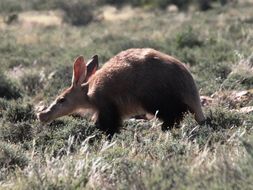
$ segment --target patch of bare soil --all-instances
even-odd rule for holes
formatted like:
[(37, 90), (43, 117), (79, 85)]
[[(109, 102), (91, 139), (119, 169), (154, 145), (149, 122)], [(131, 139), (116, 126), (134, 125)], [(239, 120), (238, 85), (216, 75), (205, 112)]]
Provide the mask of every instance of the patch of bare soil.
[(105, 6), (99, 11), (101, 12), (100, 17), (102, 17), (103, 20), (109, 21), (126, 20), (136, 17), (142, 17), (144, 18), (148, 16), (149, 15), (142, 10), (143, 9), (138, 8), (134, 8), (130, 6), (126, 6), (119, 9), (113, 6)]
[(24, 12), (20, 14), (18, 20), (21, 25), (21, 26), (25, 27), (42, 26), (46, 27), (51, 26), (58, 26), (62, 25), (63, 22), (62, 17), (62, 13), (59, 11), (31, 11), (27, 12)]

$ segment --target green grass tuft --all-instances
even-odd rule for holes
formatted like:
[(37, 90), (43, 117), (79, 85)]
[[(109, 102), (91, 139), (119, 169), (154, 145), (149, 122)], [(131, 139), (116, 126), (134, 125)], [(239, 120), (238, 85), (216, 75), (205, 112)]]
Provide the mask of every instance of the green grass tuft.
[(21, 91), (18, 87), (17, 84), (10, 80), (2, 73), (0, 73), (0, 98), (13, 99), (17, 99), (21, 97), (22, 97)]
[(9, 104), (7, 108), (5, 113), (4, 114), (4, 118), (8, 121), (12, 123), (22, 122), (23, 121), (34, 120), (35, 118), (35, 114), (33, 108), (34, 107), (30, 104), (22, 104), (22, 102), (18, 101), (20, 102), (16, 101), (18, 102), (13, 102)]
[(28, 159), (24, 154), (21, 149), (17, 146), (9, 144), (4, 142), (0, 142), (0, 166), (1, 168), (5, 168), (9, 170), (10, 169), (14, 169), (17, 167), (21, 168), (21, 169), (28, 165)]
[[(231, 2), (221, 8), (218, 1), (209, 1), (212, 8), (204, 12), (192, 11), (199, 2), (166, 0), (152, 1), (147, 0), (119, 1), (92, 1), (92, 5), (85, 1), (50, 1), (39, 0), (27, 1), (1, 0), (0, 5), (0, 42), (0, 63), (1, 67), (0, 86), (0, 189), (201, 189), (251, 189), (253, 180), (252, 155), (252, 135), (253, 118), (252, 113), (241, 113), (244, 106), (249, 110), (253, 104), (252, 97), (252, 20), (249, 15), (252, 11), (252, 4), (239, 1), (235, 8)], [(199, 125), (192, 114), (186, 114), (182, 122), (167, 132), (161, 132), (161, 122), (155, 118), (151, 120), (125, 120), (120, 133), (115, 135), (109, 142), (106, 136), (96, 129), (95, 125), (88, 117), (66, 116), (47, 124), (38, 122), (35, 115), (37, 105), (49, 104), (63, 89), (71, 85), (73, 60), (82, 54), (87, 62), (96, 53), (99, 57), (100, 67), (114, 55), (125, 49), (150, 47), (171, 55), (184, 62), (193, 75), (201, 95), (210, 96), (212, 101), (206, 103), (203, 109), (207, 118), (206, 123)], [(64, 21), (60, 25), (52, 23), (53, 19), (44, 19), (54, 14)], [(43, 17), (34, 21), (29, 20), (24, 12), (29, 10), (33, 16)], [(166, 9), (171, 3), (176, 4), (180, 10), (172, 12)], [(17, 14), (16, 22), (4, 23), (5, 19)], [(119, 5), (117, 10), (103, 6), (108, 4)], [(133, 9), (120, 7), (126, 5), (138, 6)], [(63, 9), (67, 5), (69, 9), (62, 12), (54, 11)], [(74, 22), (83, 23), (77, 27), (73, 27)], [(46, 21), (50, 26), (39, 23)], [(102, 13), (108, 16), (103, 17)], [(188, 11), (183, 11), (189, 7)]]
[(188, 28), (184, 31), (178, 34), (177, 33), (176, 39), (177, 45), (180, 49), (181, 48), (187, 47), (192, 48), (196, 46), (202, 46), (203, 44), (203, 43), (199, 38), (199, 36), (197, 32), (195, 31), (190, 27)]

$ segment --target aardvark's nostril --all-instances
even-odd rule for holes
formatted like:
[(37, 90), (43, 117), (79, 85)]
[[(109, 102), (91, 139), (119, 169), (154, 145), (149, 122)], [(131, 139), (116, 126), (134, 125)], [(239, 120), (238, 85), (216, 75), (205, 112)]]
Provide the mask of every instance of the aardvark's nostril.
[(40, 112), (38, 114), (37, 112), (37, 117), (39, 121), (44, 122), (48, 122), (49, 119), (46, 113)]

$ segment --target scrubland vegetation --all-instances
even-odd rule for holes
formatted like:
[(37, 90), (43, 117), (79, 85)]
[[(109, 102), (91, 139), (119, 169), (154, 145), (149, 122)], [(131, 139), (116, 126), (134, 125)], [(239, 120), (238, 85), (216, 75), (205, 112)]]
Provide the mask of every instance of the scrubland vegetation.
[[(0, 5), (0, 170), (0, 189), (253, 189), (253, 183), (253, 12), (253, 1), (210, 1), (207, 11), (199, 1), (146, 0), (142, 1), (115, 1), (111, 0), (97, 1), (53, 1), (31, 0), (27, 1), (1, 0)], [(161, 123), (155, 118), (149, 121), (132, 119), (126, 120), (120, 134), (115, 135), (111, 141), (98, 131), (88, 117), (68, 116), (56, 120), (49, 124), (40, 124), (35, 117), (37, 105), (47, 104), (64, 88), (71, 84), (72, 64), (76, 56), (83, 55), (87, 60), (95, 54), (99, 55), (100, 66), (119, 51), (134, 47), (151, 47), (176, 57), (186, 63), (193, 75), (202, 96), (203, 109), (209, 121), (203, 125), (198, 125), (191, 114), (186, 114), (180, 125), (167, 132), (162, 132), (160, 128)]]

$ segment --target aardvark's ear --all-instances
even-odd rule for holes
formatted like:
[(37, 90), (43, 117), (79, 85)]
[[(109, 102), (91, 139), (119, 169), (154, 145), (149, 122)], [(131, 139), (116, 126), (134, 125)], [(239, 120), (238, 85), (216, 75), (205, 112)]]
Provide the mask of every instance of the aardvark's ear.
[(85, 80), (87, 72), (87, 67), (84, 61), (84, 60), (83, 56), (80, 56), (75, 60), (73, 68), (72, 85), (75, 86), (81, 85), (81, 84), (85, 82)]
[(97, 71), (98, 67), (98, 56), (96, 55), (94, 55), (91, 60), (90, 59), (86, 65), (87, 65), (87, 73), (85, 81), (89, 81), (87, 80)]

